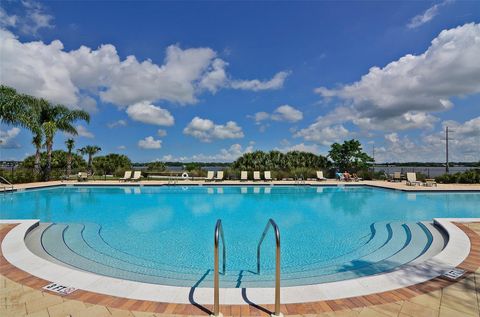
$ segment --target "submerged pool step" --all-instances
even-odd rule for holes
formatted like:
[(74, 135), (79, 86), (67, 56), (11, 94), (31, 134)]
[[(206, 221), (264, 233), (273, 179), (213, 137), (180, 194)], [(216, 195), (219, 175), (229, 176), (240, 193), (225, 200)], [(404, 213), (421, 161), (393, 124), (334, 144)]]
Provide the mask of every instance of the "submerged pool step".
[[(300, 269), (288, 267), (282, 269), (282, 285), (286, 286), (312, 284), (342, 280), (394, 270), (407, 263), (414, 261), (423, 261), (438, 253), (444, 246), (444, 238), (434, 226), (428, 223), (400, 222), (380, 222), (372, 225), (372, 236), (362, 247), (334, 259), (310, 264)], [(105, 242), (100, 235), (100, 227), (95, 224), (54, 224), (43, 230), (41, 237), (42, 245), (48, 254), (59, 261), (76, 268), (112, 277), (166, 285), (211, 287), (213, 276), (211, 270), (201, 270), (173, 267), (149, 260), (140, 258), (116, 249)], [(227, 266), (227, 274), (220, 277), (222, 287), (273, 287), (274, 276), (273, 271), (264, 271), (259, 275), (247, 270), (243, 271), (229, 271)]]

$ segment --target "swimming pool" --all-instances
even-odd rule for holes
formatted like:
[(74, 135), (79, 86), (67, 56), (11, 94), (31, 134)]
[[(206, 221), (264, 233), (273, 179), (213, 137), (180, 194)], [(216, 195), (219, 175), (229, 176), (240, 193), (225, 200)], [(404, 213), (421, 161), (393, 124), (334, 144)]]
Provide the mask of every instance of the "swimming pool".
[(432, 241), (432, 236), (425, 224), (419, 223), (437, 217), (457, 218), (480, 217), (480, 193), (417, 192), (409, 193), (363, 186), (289, 186), (194, 186), (190, 187), (170, 186), (92, 186), (65, 186), (45, 189), (22, 191), (0, 197), (1, 204), (0, 215), (1, 219), (39, 219), (43, 222), (55, 223), (42, 232), (42, 245), (50, 255), (72, 266), (104, 275), (147, 282), (180, 286), (207, 285), (211, 279), (213, 263), (213, 230), (217, 219), (222, 219), (227, 247), (227, 272), (221, 279), (224, 287), (262, 287), (272, 284), (274, 264), (274, 237), (269, 234), (262, 248), (262, 274), (256, 274), (256, 250), (258, 241), (269, 218), (273, 218), (279, 226), (282, 237), (282, 285), (300, 285), (345, 279), (390, 270), (421, 255)]

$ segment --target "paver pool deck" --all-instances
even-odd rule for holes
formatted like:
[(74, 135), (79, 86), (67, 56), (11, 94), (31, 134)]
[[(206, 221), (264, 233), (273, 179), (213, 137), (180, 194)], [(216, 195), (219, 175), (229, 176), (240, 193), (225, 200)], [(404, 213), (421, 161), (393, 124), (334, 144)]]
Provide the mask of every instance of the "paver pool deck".
[[(470, 255), (459, 267), (469, 272), (458, 281), (451, 281), (441, 278), (436, 278), (424, 283), (389, 292), (346, 299), (307, 303), (282, 305), (283, 315), (290, 316), (407, 316), (413, 317), (434, 316), (480, 316), (480, 223), (466, 223), (457, 225), (469, 236), (471, 243)], [(192, 305), (186, 305), (137, 301), (91, 293), (79, 290), (67, 296), (59, 296), (41, 290), (48, 282), (30, 275), (13, 266), (0, 254), (0, 316), (117, 316), (205, 316), (209, 314)], [(378, 181), (347, 183), (348, 184), (377, 186), (405, 190), (480, 190), (480, 185), (446, 185), (440, 184), (436, 187), (407, 186), (403, 183), (393, 183)], [(221, 312), (226, 316), (268, 316), (272, 305), (264, 305), (257, 307), (250, 305), (221, 306)], [(50, 182), (33, 184), (15, 185), (17, 189), (59, 185), (78, 182)], [(0, 225), (0, 241), (12, 229), (15, 225)], [(95, 181), (81, 184), (106, 184), (119, 185), (118, 181)], [(306, 184), (338, 185), (338, 181), (316, 182), (307, 181)], [(202, 181), (179, 181), (178, 185), (206, 184)], [(145, 181), (139, 183), (145, 185), (166, 184), (165, 181)], [(255, 185), (266, 184), (261, 182), (242, 182), (243, 185)], [(239, 184), (240, 182), (226, 181), (218, 184)], [(292, 182), (273, 182), (277, 185), (294, 183)], [(206, 305), (207, 310), (212, 308)]]

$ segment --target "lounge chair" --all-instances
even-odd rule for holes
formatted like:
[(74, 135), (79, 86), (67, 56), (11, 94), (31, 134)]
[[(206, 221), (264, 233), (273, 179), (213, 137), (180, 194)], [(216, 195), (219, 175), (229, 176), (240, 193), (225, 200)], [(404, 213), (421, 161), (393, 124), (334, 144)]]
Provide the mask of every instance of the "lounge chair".
[(241, 171), (241, 176), (240, 180), (243, 181), (247, 181), (248, 179), (248, 172), (246, 171)]
[(401, 182), (401, 172), (394, 172), (393, 177), (393, 182)]
[(328, 180), (324, 177), (323, 172), (324, 171), (317, 171), (316, 173), (318, 182), (319, 181), (323, 181)]
[(273, 180), (271, 176), (271, 172), (269, 171), (264, 171), (264, 177), (265, 181), (271, 181)]
[(131, 179), (131, 181), (138, 181), (140, 180), (142, 175), (141, 176), (141, 171), (134, 171), (133, 176)]
[(224, 176), (224, 172), (222, 171), (218, 171), (217, 174), (216, 178), (215, 176), (215, 181), (223, 181)]
[(254, 171), (253, 174), (253, 180), (255, 181), (259, 181), (261, 180), (260, 173), (259, 171)]
[(77, 175), (77, 179), (79, 182), (86, 181), (88, 180), (88, 176), (87, 172), (79, 172)]
[(337, 171), (336, 175), (336, 179), (340, 181), (344, 181), (345, 179), (345, 178), (343, 173), (338, 173)]
[(209, 181), (213, 181), (214, 179), (214, 171), (209, 171), (208, 170), (207, 175), (205, 179), (205, 182)]
[(421, 181), (417, 181), (416, 178), (416, 173), (408, 173), (406, 174), (407, 180), (406, 184), (410, 186), (421, 185), (422, 183)]
[(125, 171), (124, 177), (123, 178), (119, 178), (119, 181), (124, 181), (124, 182), (130, 179), (132, 175), (132, 171)]

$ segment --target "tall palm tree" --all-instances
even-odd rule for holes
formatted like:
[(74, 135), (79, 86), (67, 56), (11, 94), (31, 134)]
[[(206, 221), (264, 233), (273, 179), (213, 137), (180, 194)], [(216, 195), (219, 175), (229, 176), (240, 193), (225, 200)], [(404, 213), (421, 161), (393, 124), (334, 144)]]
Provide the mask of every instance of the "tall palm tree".
[(88, 155), (88, 168), (90, 173), (92, 173), (93, 169), (92, 168), (93, 156), (97, 153), (101, 151), (101, 148), (97, 146), (91, 146), (89, 145), (79, 149), (79, 152), (83, 155)]
[(75, 143), (74, 139), (70, 138), (66, 140), (65, 143), (67, 147), (68, 152), (67, 153), (67, 178), (69, 178), (71, 173), (72, 157), (72, 151), (75, 145)]
[(74, 122), (78, 120), (84, 120), (89, 122), (90, 116), (87, 111), (79, 110), (71, 110), (62, 105), (53, 105), (48, 102), (42, 102), (39, 109), (37, 109), (39, 122), (41, 124), (43, 132), (45, 136), (45, 144), (47, 156), (46, 177), (47, 181), (49, 179), (51, 168), (53, 142), (55, 134), (58, 131), (66, 132), (72, 135), (77, 135), (78, 133), (76, 129), (73, 125)]

